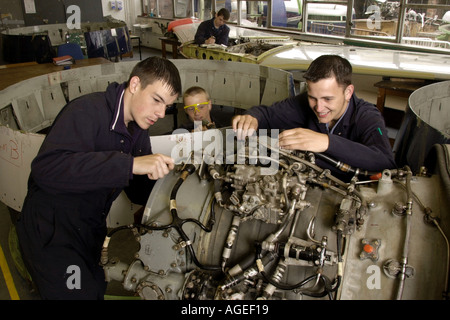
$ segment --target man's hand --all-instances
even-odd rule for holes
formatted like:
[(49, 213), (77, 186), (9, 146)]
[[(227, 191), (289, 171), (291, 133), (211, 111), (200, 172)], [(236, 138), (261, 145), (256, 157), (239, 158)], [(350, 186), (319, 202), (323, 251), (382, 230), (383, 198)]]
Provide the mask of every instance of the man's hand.
[(216, 37), (212, 36), (211, 37), (205, 40), (205, 44), (214, 44), (215, 42), (215, 38)]
[(308, 151), (315, 152), (324, 152), (328, 149), (329, 145), (329, 139), (327, 134), (316, 132), (309, 129), (299, 128), (294, 129), (286, 130), (280, 133), (279, 138), (279, 147), (283, 149), (296, 150)]
[(162, 178), (170, 172), (174, 167), (174, 161), (172, 158), (162, 154), (153, 154), (134, 158), (133, 167), (133, 174), (140, 175), (146, 174), (151, 180), (156, 180)]
[(232, 120), (232, 125), (233, 129), (237, 134), (237, 140), (241, 140), (245, 139), (245, 137), (253, 135), (258, 128), (258, 123), (257, 119), (252, 116), (248, 115), (237, 115), (239, 116), (235, 116)]

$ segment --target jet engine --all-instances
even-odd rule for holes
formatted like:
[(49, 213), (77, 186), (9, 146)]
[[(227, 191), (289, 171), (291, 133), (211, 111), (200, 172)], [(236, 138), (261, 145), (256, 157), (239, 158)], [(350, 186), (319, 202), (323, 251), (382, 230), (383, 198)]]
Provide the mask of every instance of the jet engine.
[[(287, 152), (265, 144), (266, 155), (251, 152), (248, 143), (232, 151), (233, 161), (209, 161), (204, 155), (200, 161), (195, 161), (192, 153), (168, 175), (156, 183), (139, 223), (112, 229), (105, 241), (102, 261), (108, 281), (120, 281), (126, 289), (147, 300), (273, 300), (332, 299), (342, 300), (361, 299), (441, 299), (448, 296), (448, 242), (445, 235), (449, 228), (448, 205), (448, 187), (442, 185), (449, 173), (445, 170), (439, 174), (413, 174), (408, 166), (392, 170), (385, 170), (376, 175), (346, 166), (340, 168), (353, 172), (353, 178), (346, 182), (337, 178), (332, 172), (317, 165), (317, 160), (321, 155), (308, 152)], [(133, 233), (139, 248), (130, 264), (109, 256), (109, 241), (117, 231)]]

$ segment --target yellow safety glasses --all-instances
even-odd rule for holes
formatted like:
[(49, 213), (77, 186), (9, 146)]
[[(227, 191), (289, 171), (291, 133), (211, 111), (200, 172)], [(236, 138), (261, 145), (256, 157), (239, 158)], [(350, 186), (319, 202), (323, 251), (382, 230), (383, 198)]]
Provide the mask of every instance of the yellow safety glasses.
[(211, 101), (206, 101), (201, 103), (184, 106), (184, 109), (188, 112), (194, 113), (192, 112), (196, 111), (199, 112), (205, 108), (210, 102)]

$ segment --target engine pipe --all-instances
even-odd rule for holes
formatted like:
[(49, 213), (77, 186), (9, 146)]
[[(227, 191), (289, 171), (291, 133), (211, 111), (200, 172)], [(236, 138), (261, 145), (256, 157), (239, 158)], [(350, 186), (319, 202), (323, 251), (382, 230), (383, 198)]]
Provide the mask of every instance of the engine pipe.
[[(314, 170), (325, 177), (331, 181), (344, 188), (348, 187), (348, 184), (334, 176), (333, 176), (329, 170), (323, 169), (310, 161), (298, 157), (291, 153), (281, 149), (273, 148), (260, 142), (259, 143), (264, 145), (267, 148), (284, 156), (300, 163)], [(357, 175), (361, 174), (368, 175), (372, 177), (376, 176), (380, 173), (376, 172), (371, 172), (358, 169), (350, 168), (352, 167), (346, 165), (345, 168), (346, 168)], [(328, 160), (336, 164), (336, 161), (331, 158), (319, 153), (311, 153), (314, 155), (319, 155), (319, 157), (323, 157), (324, 160)], [(360, 193), (355, 190), (352, 192), (361, 199), (361, 202), (365, 203), (365, 201)]]
[(292, 258), (297, 260), (301, 260), (308, 261), (312, 262), (321, 260), (321, 254), (315, 249), (311, 247), (292, 244), (288, 246), (287, 243), (280, 243), (278, 247), (278, 254), (286, 257), (287, 258)]
[[(449, 295), (448, 288), (449, 270), (448, 266), (450, 265), (450, 244), (448, 239), (441, 227), (439, 223), (438, 218), (432, 215), (432, 211), (431, 208), (427, 207), (421, 202), (419, 198), (415, 193), (411, 191), (412, 196), (423, 212), (425, 221), (434, 225), (439, 231), (443, 237), (446, 244), (447, 250), (447, 263), (443, 294), (444, 299), (448, 299)], [(400, 177), (404, 175), (403, 170), (393, 169), (395, 170), (391, 170), (391, 175), (399, 175)], [(393, 181), (397, 183), (406, 190), (406, 186), (398, 178)], [(439, 165), (446, 166), (446, 162), (442, 161)], [(445, 182), (445, 186), (449, 186), (449, 182)]]
[[(274, 287), (278, 289), (285, 290), (290, 290), (299, 289), (315, 279), (316, 279), (317, 275), (312, 275), (296, 284), (292, 285), (288, 285), (284, 284), (274, 281), (268, 276), (264, 270), (262, 271), (260, 270), (261, 275), (263, 276), (264, 280)], [(333, 288), (329, 279), (322, 274), (319, 274), (319, 280), (322, 280), (324, 283), (324, 291), (316, 293), (314, 292), (302, 291), (303, 294), (316, 297), (322, 297), (327, 295), (331, 292), (336, 290), (336, 288)]]
[(291, 197), (290, 206), (288, 210), (288, 214), (286, 215), (282, 225), (275, 233), (269, 236), (270, 240), (268, 241), (272, 242), (275, 242), (291, 222), (294, 216), (294, 214), (298, 216), (300, 211), (300, 209), (296, 209), (296, 205), (299, 200), (301, 193), (301, 187), (298, 183), (292, 188), (291, 193)]
[[(255, 277), (259, 272), (259, 267), (258, 261), (252, 265), (248, 268), (237, 273), (231, 272), (231, 269), (228, 273), (228, 276), (224, 284), (218, 287), (221, 290), (225, 290), (230, 288), (236, 285), (242, 281)], [(267, 264), (276, 258), (276, 254), (272, 252), (266, 252), (261, 258), (262, 263)]]
[(356, 175), (373, 176), (378, 176), (379, 172), (364, 170), (358, 168), (354, 168), (347, 164), (340, 161), (338, 161), (332, 158), (321, 153), (314, 153), (317, 157), (333, 165), (337, 168), (343, 172), (347, 172), (352, 173)]
[(409, 167), (405, 165), (406, 175), (406, 190), (407, 194), (406, 215), (406, 231), (402, 255), (400, 273), (400, 282), (397, 293), (396, 298), (397, 300), (401, 300), (403, 294), (404, 284), (406, 276), (406, 271), (408, 260), (409, 243), (410, 239), (411, 232), (412, 218), (412, 202), (411, 179), (412, 173)]
[[(285, 263), (284, 259), (281, 259), (278, 263), (278, 264), (275, 270), (272, 274), (270, 278), (269, 284), (265, 287), (263, 294), (264, 295), (260, 298), (265, 300), (271, 298), (273, 294), (277, 288), (276, 284), (280, 283), (286, 271), (287, 267), (286, 263)], [(264, 272), (265, 271), (260, 272), (263, 274)]]
[[(257, 245), (257, 263), (258, 269), (264, 280), (272, 286), (269, 290), (273, 290), (273, 287), (283, 290), (290, 290), (299, 289), (311, 281), (315, 279), (321, 280), (324, 284), (324, 288), (322, 292), (316, 292), (302, 291), (303, 294), (315, 297), (323, 297), (337, 290), (340, 284), (341, 276), (336, 277), (334, 284), (324, 275), (320, 272), (305, 279), (296, 284), (290, 285), (280, 283), (281, 278), (278, 276), (274, 280), (265, 273), (264, 266), (265, 262), (261, 258), (261, 245)], [(321, 266), (323, 265), (325, 253), (325, 242), (322, 241), (323, 248), (315, 253), (314, 253), (312, 248), (304, 246), (300, 249), (300, 245), (292, 251), (288, 249), (288, 257), (302, 259), (303, 257), (307, 261), (320, 261)], [(276, 252), (276, 256), (286, 257), (285, 243), (283, 244), (275, 244), (272, 248)], [(338, 246), (338, 250), (341, 251), (341, 244), (339, 241)], [(264, 295), (261, 299), (265, 299)]]
[(224, 271), (225, 269), (226, 264), (231, 254), (232, 249), (237, 235), (241, 219), (239, 216), (235, 215), (233, 218), (228, 234), (224, 247), (222, 254), (221, 263), (222, 270)]

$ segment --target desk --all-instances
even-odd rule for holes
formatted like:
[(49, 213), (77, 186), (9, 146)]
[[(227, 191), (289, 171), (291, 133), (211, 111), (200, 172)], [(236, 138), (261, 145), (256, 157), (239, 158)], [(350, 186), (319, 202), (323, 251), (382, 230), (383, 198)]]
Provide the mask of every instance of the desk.
[(19, 67), (23, 67), (35, 65), (39, 64), (35, 61), (29, 61), (31, 62), (14, 63), (12, 64), (0, 65), (0, 69), (11, 68)]
[(165, 37), (162, 37), (158, 39), (162, 40), (161, 41), (161, 45), (162, 57), (165, 58), (166, 58), (166, 44), (172, 45), (172, 57), (175, 59), (177, 59), (178, 55), (178, 46), (182, 44), (177, 39)]
[(392, 80), (389, 79), (378, 82), (373, 85), (378, 88), (377, 103), (376, 105), (382, 114), (384, 113), (385, 100), (387, 95), (391, 95), (396, 96), (407, 98), (411, 95), (411, 93), (423, 86), (429, 84), (429, 82), (422, 80), (407, 79), (403, 80), (400, 79), (396, 80)]
[[(64, 66), (57, 66), (52, 63), (47, 63), (43, 64), (37, 64), (21, 66), (10, 68), (6, 68), (0, 69), (0, 90), (2, 90), (9, 86), (24, 80), (29, 79), (34, 77), (51, 73), (56, 72), (64, 71)], [(71, 69), (76, 68), (84, 67), (101, 64), (105, 64), (114, 63), (104, 58), (90, 58), (88, 59), (77, 60), (75, 64), (71, 65)]]

